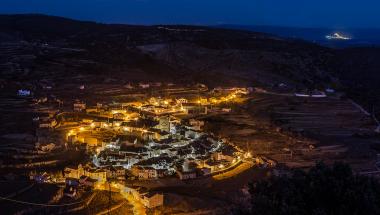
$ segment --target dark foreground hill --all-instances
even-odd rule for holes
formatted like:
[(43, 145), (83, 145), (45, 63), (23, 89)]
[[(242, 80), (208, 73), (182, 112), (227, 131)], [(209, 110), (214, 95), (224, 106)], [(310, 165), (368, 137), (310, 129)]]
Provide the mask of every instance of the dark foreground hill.
[[(14, 81), (25, 82), (37, 81), (43, 79), (65, 82), (94, 82), (115, 81), (128, 83), (134, 81), (152, 81), (194, 83), (204, 83), (212, 86), (225, 85), (257, 85), (269, 87), (284, 83), (292, 89), (323, 89), (327, 87), (344, 88), (356, 98), (367, 98), (370, 91), (370, 98), (375, 98), (380, 78), (378, 63), (380, 50), (375, 48), (335, 50), (299, 40), (285, 39), (268, 34), (237, 30), (233, 30), (194, 26), (153, 26), (109, 25), (41, 15), (0, 15), (0, 74), (4, 82)], [(372, 99), (365, 105), (370, 106), (376, 103), (376, 99)]]

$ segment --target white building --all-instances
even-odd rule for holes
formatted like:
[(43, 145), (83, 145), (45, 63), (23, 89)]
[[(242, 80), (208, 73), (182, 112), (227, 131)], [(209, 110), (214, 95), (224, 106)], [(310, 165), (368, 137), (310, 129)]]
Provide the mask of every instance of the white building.
[(150, 86), (150, 84), (146, 83), (139, 83), (139, 87), (143, 88), (144, 89), (151, 87)]
[(86, 103), (82, 102), (78, 102), (80, 101), (76, 102), (73, 104), (73, 110), (79, 112), (86, 110)]
[(175, 101), (178, 101), (176, 102), (180, 104), (187, 103), (188, 103), (188, 100), (184, 98), (180, 98)]
[(31, 91), (29, 90), (20, 89), (20, 91), (19, 89), (17, 95), (22, 96), (30, 96), (31, 95)]

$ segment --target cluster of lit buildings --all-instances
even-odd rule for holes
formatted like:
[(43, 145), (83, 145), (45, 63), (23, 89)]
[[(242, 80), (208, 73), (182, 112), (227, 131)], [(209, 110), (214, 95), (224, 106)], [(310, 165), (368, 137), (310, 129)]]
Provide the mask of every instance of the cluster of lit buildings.
[[(231, 102), (250, 93), (251, 89), (241, 88), (216, 88), (210, 91), (190, 96), (183, 95), (163, 97), (152, 97), (146, 100), (133, 102), (90, 105), (83, 101), (75, 100), (72, 106), (72, 111), (57, 111), (46, 116), (36, 117), (33, 121), (37, 122), (40, 129), (46, 131), (53, 129), (65, 132), (65, 140), (66, 146), (85, 146), (92, 158), (92, 162), (75, 166), (67, 166), (63, 172), (64, 179), (66, 183), (65, 194), (74, 197), (78, 186), (100, 187), (111, 181), (122, 181), (126, 179), (147, 180), (162, 178), (177, 175), (179, 179), (186, 180), (209, 175), (228, 169), (242, 161), (243, 153), (235, 147), (202, 130), (206, 123), (197, 117), (213, 112), (230, 112), (230, 108), (221, 108), (218, 104)], [(141, 192), (136, 189), (129, 188), (128, 192), (149, 208), (163, 204), (163, 195), (158, 193)], [(41, 140), (35, 147), (42, 153), (47, 153), (58, 149), (60, 144)], [(44, 182), (46, 176), (37, 174), (34, 178)], [(141, 84), (140, 88), (148, 88), (148, 84)]]
[[(84, 143), (93, 153), (93, 165), (98, 169), (106, 169), (110, 167), (121, 168), (126, 170), (125, 174), (138, 179), (154, 179), (177, 174), (180, 179), (188, 179), (211, 174), (220, 170), (227, 168), (240, 160), (241, 152), (221, 140), (201, 131), (205, 123), (201, 120), (197, 120), (196, 116), (205, 114), (217, 108), (217, 103), (228, 102), (249, 93), (250, 89), (242, 88), (232, 88), (228, 89), (216, 88), (211, 91), (209, 97), (187, 98), (182, 97), (176, 98), (170, 98), (152, 97), (146, 101), (121, 104), (103, 105), (99, 103), (93, 107), (88, 107), (84, 102), (76, 101), (73, 106), (74, 111), (86, 113), (90, 117), (83, 119), (78, 126), (67, 132), (67, 143)], [(224, 108), (225, 112), (231, 110)], [(108, 172), (106, 178), (112, 173)]]
[[(197, 173), (196, 176), (210, 174), (215, 171), (222, 169), (237, 161), (238, 157), (240, 153), (234, 148), (220, 140), (202, 132), (201, 128), (205, 122), (193, 119), (183, 124), (176, 121), (171, 121), (169, 116), (160, 116), (158, 122), (153, 128), (149, 128), (139, 136), (135, 134), (127, 127), (123, 127), (124, 133), (118, 135), (105, 144), (98, 148), (97, 152), (93, 158), (93, 163), (100, 168), (111, 166), (123, 167), (128, 170), (131, 175), (139, 179), (153, 179), (172, 175), (177, 173), (180, 177), (187, 172)], [(160, 135), (143, 135), (147, 133), (158, 134)]]

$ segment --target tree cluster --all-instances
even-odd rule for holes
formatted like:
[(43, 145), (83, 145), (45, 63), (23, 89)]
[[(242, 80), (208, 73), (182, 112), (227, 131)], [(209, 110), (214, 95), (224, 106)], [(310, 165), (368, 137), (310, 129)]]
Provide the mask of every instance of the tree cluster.
[(290, 175), (272, 176), (268, 179), (252, 182), (250, 186), (251, 201), (252, 205), (251, 214), (270, 215), (282, 215), (293, 214), (322, 215), (373, 214), (380, 214), (380, 184), (376, 179), (354, 174), (349, 166), (341, 163), (337, 163), (330, 167), (322, 163), (318, 163), (308, 171), (294, 170)]

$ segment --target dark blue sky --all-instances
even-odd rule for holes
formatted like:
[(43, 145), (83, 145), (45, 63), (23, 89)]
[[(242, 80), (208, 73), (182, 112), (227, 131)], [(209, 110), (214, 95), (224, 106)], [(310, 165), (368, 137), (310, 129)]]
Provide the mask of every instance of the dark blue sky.
[(258, 25), (270, 25), (316, 27), (330, 27), (334, 28), (338, 27), (342, 28), (347, 27), (373, 27), (380, 28), (380, 0), (0, 0), (0, 13), (4, 14), (17, 13), (40, 13), (68, 17), (76, 19), (87, 20), (110, 23), (151, 24), (200, 24), (204, 25), (225, 24)]

